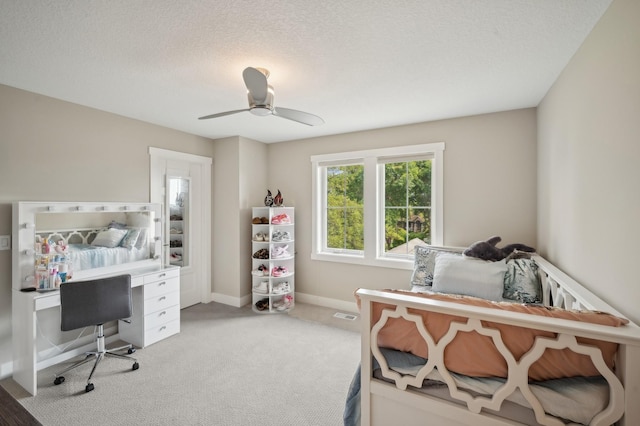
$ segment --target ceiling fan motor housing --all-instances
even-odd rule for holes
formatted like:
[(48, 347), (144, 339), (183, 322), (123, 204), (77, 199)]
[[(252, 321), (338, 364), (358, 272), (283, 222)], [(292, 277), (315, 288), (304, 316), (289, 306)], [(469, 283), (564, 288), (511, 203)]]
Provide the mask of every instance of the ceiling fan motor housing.
[(250, 91), (247, 92), (248, 99), (250, 111), (253, 115), (264, 116), (272, 114), (273, 108), (274, 91), (272, 86), (268, 84), (266, 98), (262, 100), (258, 100), (254, 99)]

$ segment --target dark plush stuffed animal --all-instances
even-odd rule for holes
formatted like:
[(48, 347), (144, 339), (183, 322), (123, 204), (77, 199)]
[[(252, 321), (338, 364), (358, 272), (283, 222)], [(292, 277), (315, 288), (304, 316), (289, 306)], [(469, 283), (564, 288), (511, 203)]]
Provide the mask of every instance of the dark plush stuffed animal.
[(464, 255), (490, 261), (498, 261), (513, 255), (514, 253), (521, 252), (531, 253), (536, 252), (534, 248), (519, 243), (511, 244), (501, 248), (496, 247), (496, 244), (501, 241), (501, 237), (497, 236), (494, 236), (485, 241), (479, 241), (474, 243), (463, 252)]

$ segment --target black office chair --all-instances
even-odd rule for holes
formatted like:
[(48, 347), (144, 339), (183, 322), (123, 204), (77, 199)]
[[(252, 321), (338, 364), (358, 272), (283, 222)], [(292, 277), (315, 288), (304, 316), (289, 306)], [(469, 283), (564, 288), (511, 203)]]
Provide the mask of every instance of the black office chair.
[(95, 363), (88, 378), (85, 390), (90, 393), (94, 388), (91, 379), (100, 361), (106, 356), (133, 361), (132, 370), (137, 370), (140, 366), (135, 358), (114, 352), (125, 350), (130, 354), (136, 351), (131, 344), (107, 350), (105, 344), (103, 324), (109, 321), (113, 321), (130, 317), (132, 313), (131, 280), (130, 274), (90, 280), (64, 283), (60, 286), (61, 308), (61, 331), (72, 330), (93, 325), (97, 327), (97, 351), (87, 352), (85, 359), (76, 363), (55, 375), (54, 385), (62, 384), (65, 379), (62, 374), (88, 362), (95, 357)]

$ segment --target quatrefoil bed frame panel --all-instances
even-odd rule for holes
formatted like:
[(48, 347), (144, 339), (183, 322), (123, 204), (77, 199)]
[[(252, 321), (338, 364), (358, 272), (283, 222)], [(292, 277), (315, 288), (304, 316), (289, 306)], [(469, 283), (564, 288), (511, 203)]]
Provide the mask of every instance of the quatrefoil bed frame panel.
[[(528, 370), (543, 354), (546, 349), (561, 349), (568, 348), (574, 352), (587, 355), (609, 385), (609, 399), (604, 409), (592, 418), (591, 425), (606, 425), (615, 424), (629, 426), (640, 424), (640, 328), (632, 323), (617, 328), (574, 321), (566, 321), (520, 313), (497, 313), (490, 309), (373, 290), (361, 289), (357, 293), (361, 301), (362, 340), (361, 425), (383, 424), (393, 419), (394, 423), (406, 425), (445, 422), (449, 425), (507, 425), (522, 424), (494, 416), (489, 410), (500, 411), (505, 399), (518, 389), (530, 406), (539, 424), (553, 426), (566, 424), (547, 412), (529, 387)], [(507, 364), (509, 373), (505, 382), (491, 395), (476, 395), (459, 388), (445, 365), (444, 350), (457, 333), (474, 332), (490, 337)], [(377, 344), (377, 335), (391, 317), (413, 322), (428, 348), (429, 359), (416, 375), (401, 374), (391, 369)], [(620, 313), (540, 256), (534, 256), (540, 270), (545, 305), (571, 309), (604, 311), (622, 317)], [(503, 342), (499, 331), (483, 325), (482, 320), (555, 332), (555, 338), (538, 337), (530, 350), (517, 361)], [(465, 318), (464, 322), (452, 322), (448, 332), (436, 342), (425, 327), (421, 316), (410, 312), (407, 308), (443, 313)], [(436, 371), (447, 385), (450, 396), (457, 404), (415, 391), (431, 371)], [(598, 347), (578, 343), (576, 337), (619, 343), (614, 372), (608, 368)], [(372, 303), (392, 305), (394, 309), (385, 308), (377, 323), (372, 320)], [(396, 384), (391, 384), (373, 377), (373, 359), (379, 364), (382, 376)]]

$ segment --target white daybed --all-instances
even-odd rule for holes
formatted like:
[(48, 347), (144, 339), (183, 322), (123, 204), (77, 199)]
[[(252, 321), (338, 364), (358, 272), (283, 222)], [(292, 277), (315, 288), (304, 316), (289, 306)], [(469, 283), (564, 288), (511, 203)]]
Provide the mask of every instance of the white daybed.
[[(623, 317), (620, 313), (540, 256), (534, 255), (531, 260), (535, 263), (541, 281), (542, 305), (509, 304), (516, 308), (500, 308), (504, 303), (488, 306), (482, 302), (462, 303), (467, 296), (440, 297), (403, 291), (358, 289), (356, 295), (360, 305), (362, 326), (362, 348), (361, 365), (350, 390), (345, 411), (345, 424), (380, 425), (509, 425), (532, 424), (553, 425), (576, 424), (605, 425), (616, 424), (630, 426), (640, 425), (640, 328), (624, 318), (613, 326), (584, 322), (589, 313), (580, 312), (570, 319), (563, 315), (569, 310), (601, 311), (612, 315), (599, 315), (608, 318)], [(491, 339), (493, 348), (502, 356), (506, 375), (495, 378), (491, 372), (474, 377), (449, 370), (452, 351), (446, 352), (447, 345), (472, 335), (477, 339)], [(569, 351), (571, 356), (588, 355), (596, 372), (585, 377), (561, 377), (547, 380), (531, 379), (533, 368), (545, 356)], [(400, 351), (388, 342), (401, 339), (397, 329), (385, 337), (385, 327), (393, 321), (413, 327), (407, 338), (422, 340), (429, 357), (416, 357), (400, 344)], [(455, 347), (457, 360), (481, 369), (485, 363), (491, 364), (473, 343)], [(524, 354), (515, 355), (510, 352), (515, 335), (533, 334), (532, 345)], [(448, 330), (434, 338), (428, 330), (434, 315), (449, 318)], [(605, 355), (594, 342), (614, 348), (613, 352)], [(548, 316), (529, 313), (528, 309), (552, 312)]]

